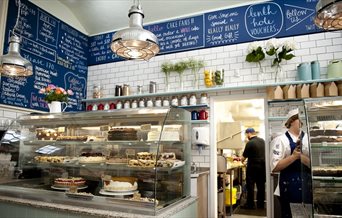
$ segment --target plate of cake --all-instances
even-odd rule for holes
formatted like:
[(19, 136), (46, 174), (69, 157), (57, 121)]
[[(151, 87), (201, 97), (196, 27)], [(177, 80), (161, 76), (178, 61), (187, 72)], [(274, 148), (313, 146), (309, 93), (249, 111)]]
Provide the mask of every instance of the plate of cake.
[(121, 177), (109, 176), (107, 175), (102, 178), (103, 180), (103, 191), (108, 192), (123, 193), (132, 192), (136, 191), (138, 187), (137, 178), (133, 177)]
[(54, 183), (51, 187), (52, 189), (61, 190), (69, 190), (70, 188), (71, 187), (76, 186), (78, 190), (87, 188), (86, 181), (84, 178), (80, 177), (70, 177), (66, 178), (56, 178), (54, 179)]
[(122, 140), (125, 141), (138, 140), (137, 134), (137, 130), (133, 128), (113, 128), (108, 131), (108, 141), (118, 141)]

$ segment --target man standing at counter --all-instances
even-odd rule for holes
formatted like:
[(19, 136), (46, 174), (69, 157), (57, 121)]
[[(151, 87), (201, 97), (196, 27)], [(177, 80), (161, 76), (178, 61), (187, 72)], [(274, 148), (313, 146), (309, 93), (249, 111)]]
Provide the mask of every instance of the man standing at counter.
[(264, 139), (258, 137), (254, 129), (252, 128), (247, 128), (245, 132), (247, 137), (249, 141), (246, 145), (243, 153), (242, 162), (246, 159), (248, 159), (246, 175), (247, 197), (247, 202), (244, 208), (249, 209), (254, 209), (254, 186), (256, 183), (257, 189), (257, 208), (264, 208), (265, 188), (266, 169), (265, 168), (265, 143)]

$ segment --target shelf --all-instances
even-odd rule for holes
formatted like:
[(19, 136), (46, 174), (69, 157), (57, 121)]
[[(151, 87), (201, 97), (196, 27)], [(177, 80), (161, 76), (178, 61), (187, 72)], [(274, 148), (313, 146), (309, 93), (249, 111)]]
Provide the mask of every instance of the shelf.
[(179, 108), (187, 109), (202, 108), (209, 108), (209, 105), (207, 104), (201, 104), (197, 105), (193, 105), (181, 106), (176, 106)]
[(222, 87), (206, 88), (195, 90), (189, 90), (170, 92), (150, 93), (138, 95), (126, 96), (120, 96), (104, 98), (92, 99), (83, 99), (82, 102), (90, 103), (95, 102), (115, 101), (118, 100), (138, 98), (147, 97), (156, 97), (165, 96), (178, 95), (196, 93), (207, 93), (225, 91), (243, 90), (254, 89), (265, 89), (266, 87), (273, 86), (280, 86), (292, 84), (293, 85), (301, 84), (305, 84), (319, 82), (333, 82), (342, 80), (342, 79), (334, 78), (332, 79), (321, 79), (317, 80), (299, 81), (293, 81), (277, 83), (272, 83), (253, 85), (236, 86), (232, 87)]
[(208, 124), (211, 122), (208, 120), (191, 120), (191, 124)]
[(342, 142), (322, 142), (320, 143), (311, 143), (311, 147), (314, 148), (341, 148), (342, 150)]
[(331, 97), (325, 97), (309, 98), (304, 98), (288, 99), (282, 99), (268, 100), (268, 104), (274, 103), (278, 103), (295, 102), (299, 102), (303, 101), (307, 102), (324, 101), (328, 101), (341, 100), (342, 98), (341, 96), (333, 96)]
[(328, 181), (329, 181), (336, 182), (334, 181), (342, 182), (342, 177), (338, 177), (326, 176), (312, 176), (313, 180)]
[[(285, 116), (282, 116), (278, 117), (268, 117), (268, 121), (286, 121), (287, 117)], [(304, 120), (305, 118), (305, 116), (300, 116), (300, 119)]]
[(67, 145), (88, 146), (92, 146), (94, 145), (99, 146), (115, 144), (126, 145), (131, 146), (129, 145), (136, 146), (148, 146), (162, 144), (171, 144), (180, 143), (182, 142), (178, 140), (172, 141), (122, 141), (108, 141), (98, 142), (90, 141), (92, 142), (72, 141), (65, 141), (45, 140), (46, 141), (39, 140), (36, 140), (32, 141), (23, 141), (24, 145), (34, 146), (35, 145), (39, 146), (52, 145)]

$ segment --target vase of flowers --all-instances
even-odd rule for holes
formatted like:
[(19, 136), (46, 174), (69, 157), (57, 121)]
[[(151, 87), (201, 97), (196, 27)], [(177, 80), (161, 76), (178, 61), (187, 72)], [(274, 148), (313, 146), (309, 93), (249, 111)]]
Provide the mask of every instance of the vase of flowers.
[(190, 59), (187, 64), (189, 69), (191, 70), (191, 72), (194, 76), (194, 87), (195, 89), (199, 89), (199, 88), (198, 71), (202, 68), (203, 68), (205, 64), (203, 60), (198, 60)]
[(183, 90), (184, 86), (183, 81), (183, 74), (186, 69), (188, 69), (188, 65), (186, 61), (181, 61), (177, 63), (174, 66), (174, 71), (175, 71), (179, 74), (180, 82), (180, 90)]
[[(50, 113), (59, 113), (65, 110), (67, 106), (68, 101), (68, 97), (73, 95), (74, 94), (72, 90), (66, 90), (63, 88), (56, 86), (52, 84), (49, 84), (48, 86), (39, 90), (39, 93), (45, 95), (44, 99), (48, 104), (48, 108), (49, 106)], [(65, 105), (62, 111), (62, 104), (66, 104)]]
[(257, 63), (257, 64), (259, 68), (258, 80), (262, 82), (263, 83), (265, 83), (265, 75), (264, 70), (261, 65), (261, 61), (265, 58), (265, 53), (261, 43), (256, 41), (257, 42), (253, 42), (248, 45), (247, 52), (246, 61), (248, 62), (252, 62)]
[(294, 51), (296, 48), (296, 43), (292, 40), (288, 40), (281, 44), (277, 39), (273, 38), (269, 40), (268, 40), (266, 44), (266, 54), (270, 56), (276, 56), (273, 60), (272, 65), (275, 69), (275, 82), (282, 81), (286, 76), (286, 72), (284, 72), (282, 68), (281, 63), (283, 60), (291, 60), (291, 59), (296, 56), (290, 52)]
[(174, 67), (172, 63), (170, 62), (166, 62), (161, 65), (161, 70), (164, 72), (165, 76), (165, 92), (168, 92), (169, 90), (169, 80), (170, 74), (173, 70), (173, 66)]

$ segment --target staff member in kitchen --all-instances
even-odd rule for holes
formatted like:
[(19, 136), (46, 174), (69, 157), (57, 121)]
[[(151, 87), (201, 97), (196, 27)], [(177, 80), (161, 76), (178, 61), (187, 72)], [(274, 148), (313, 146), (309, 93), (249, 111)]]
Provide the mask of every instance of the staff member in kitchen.
[(247, 143), (245, 147), (241, 160), (243, 163), (245, 159), (248, 159), (247, 166), (246, 176), (247, 198), (247, 203), (243, 207), (247, 209), (254, 209), (254, 186), (256, 183), (257, 189), (257, 208), (264, 208), (265, 190), (265, 180), (266, 176), (265, 163), (265, 141), (261, 138), (256, 135), (256, 131), (252, 128), (247, 128), (245, 133), (249, 141)]
[(302, 189), (302, 184), (306, 185), (308, 184), (303, 183), (303, 178), (301, 173), (301, 169), (304, 166), (309, 166), (308, 149), (308, 136), (301, 130), (302, 124), (299, 118), (299, 112), (298, 108), (293, 110), (289, 111), (286, 117), (286, 121), (285, 126), (288, 130), (283, 134), (274, 139), (271, 143), (272, 148), (271, 153), (271, 168), (272, 172), (280, 172), (279, 183), (274, 194), (280, 196), (281, 214), (283, 218), (292, 217), (290, 203), (300, 203), (303, 201), (302, 196), (305, 193)]

